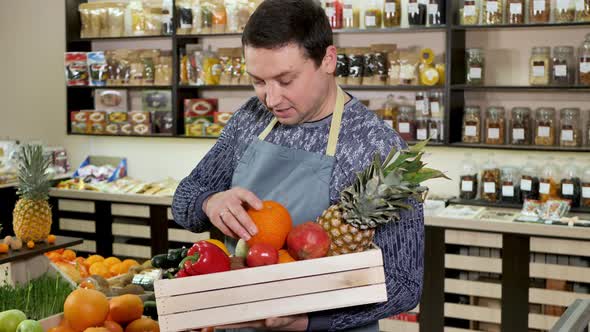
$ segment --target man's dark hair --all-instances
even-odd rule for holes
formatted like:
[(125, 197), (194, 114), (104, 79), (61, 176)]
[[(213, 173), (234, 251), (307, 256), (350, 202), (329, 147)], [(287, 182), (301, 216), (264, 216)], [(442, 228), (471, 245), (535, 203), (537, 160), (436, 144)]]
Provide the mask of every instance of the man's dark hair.
[(325, 55), (327, 47), (333, 45), (333, 36), (329, 21), (324, 11), (317, 0), (264, 0), (251, 16), (245, 27), (242, 37), (243, 46), (250, 46), (255, 48), (274, 49), (283, 47), (290, 43), (294, 43), (303, 48), (307, 56), (315, 62), (316, 66), (320, 66)]

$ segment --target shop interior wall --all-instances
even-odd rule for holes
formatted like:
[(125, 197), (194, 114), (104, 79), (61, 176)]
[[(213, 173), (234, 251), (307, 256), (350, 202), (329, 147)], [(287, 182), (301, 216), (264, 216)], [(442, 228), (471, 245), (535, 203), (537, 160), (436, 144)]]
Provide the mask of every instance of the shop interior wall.
[[(214, 140), (158, 138), (90, 137), (66, 135), (65, 92), (63, 66), (63, 53), (65, 49), (65, 17), (63, 0), (0, 1), (0, 101), (0, 138), (18, 139), (23, 141), (40, 140), (49, 144), (66, 146), (74, 168), (88, 155), (124, 156), (128, 158), (130, 175), (145, 180), (157, 180), (169, 176), (179, 179), (187, 175), (214, 144)], [(488, 56), (486, 74), (492, 84), (527, 84), (528, 60), (531, 47), (537, 45), (555, 46), (564, 44), (578, 46), (589, 29), (576, 28), (568, 30), (534, 30), (469, 32), (467, 46), (493, 48)], [(501, 163), (518, 166), (524, 165), (530, 155), (539, 164), (544, 164), (548, 158), (554, 158), (558, 165), (573, 164), (590, 166), (590, 153), (561, 153), (432, 147), (428, 149), (427, 160), (431, 166), (446, 171), (454, 182), (435, 180), (430, 183), (432, 193), (444, 196), (456, 195), (457, 177), (466, 152), (479, 162), (492, 158)], [(473, 93), (467, 95), (467, 102), (481, 105), (524, 106), (583, 107), (585, 120), (590, 112), (590, 94), (559, 94), (501, 93), (485, 94)], [(366, 46), (373, 43), (397, 43), (401, 48), (414, 45), (432, 47), (438, 55), (444, 50), (444, 32), (385, 35), (368, 38), (364, 35), (343, 35), (335, 38), (339, 46)], [(207, 91), (205, 96), (224, 98), (220, 106), (221, 110), (233, 110), (251, 95), (250, 91), (235, 92), (229, 99), (227, 91)], [(203, 41), (215, 47), (234, 47), (239, 44), (239, 38), (211, 38)], [(374, 99), (376, 108), (385, 96), (383, 92), (359, 92), (353, 93), (361, 99)], [(114, 47), (129, 47), (130, 43), (102, 43), (94, 44), (95, 49), (108, 49)], [(150, 41), (148, 45), (139, 44), (133, 47), (151, 47), (154, 41)], [(161, 48), (169, 48), (169, 42), (162, 44)]]

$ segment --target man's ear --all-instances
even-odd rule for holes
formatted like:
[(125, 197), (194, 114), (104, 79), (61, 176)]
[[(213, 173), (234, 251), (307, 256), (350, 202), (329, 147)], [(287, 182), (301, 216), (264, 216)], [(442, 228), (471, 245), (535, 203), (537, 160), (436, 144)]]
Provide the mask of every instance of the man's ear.
[(334, 74), (336, 70), (337, 58), (337, 50), (335, 46), (331, 45), (326, 49), (326, 53), (322, 61), (321, 69), (326, 73), (330, 75)]

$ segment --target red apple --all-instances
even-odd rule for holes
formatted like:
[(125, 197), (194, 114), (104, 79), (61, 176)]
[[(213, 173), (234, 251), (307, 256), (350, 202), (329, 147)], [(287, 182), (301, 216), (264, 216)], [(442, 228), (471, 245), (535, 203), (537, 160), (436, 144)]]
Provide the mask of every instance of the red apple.
[(329, 235), (319, 224), (309, 221), (308, 221), (293, 228), (288, 235), (287, 240), (288, 251), (291, 256), (297, 260), (303, 260), (323, 257), (326, 256), (329, 250), (331, 242)]
[(251, 246), (247, 254), (246, 263), (248, 267), (254, 267), (259, 266), (276, 264), (278, 261), (278, 251), (271, 245), (263, 243), (259, 243)]

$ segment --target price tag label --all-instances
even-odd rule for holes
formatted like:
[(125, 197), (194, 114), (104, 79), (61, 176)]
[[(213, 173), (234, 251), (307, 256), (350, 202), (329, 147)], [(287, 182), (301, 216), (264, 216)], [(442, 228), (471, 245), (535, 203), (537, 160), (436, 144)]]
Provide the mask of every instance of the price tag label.
[(427, 129), (418, 129), (417, 132), (417, 139), (420, 140), (424, 140), (428, 138)]
[(465, 5), (463, 9), (463, 16), (466, 17), (475, 16), (476, 14), (476, 6), (474, 5)]
[(518, 140), (524, 140), (525, 138), (525, 130), (521, 128), (514, 128), (513, 131), (513, 139)]
[(374, 16), (366, 16), (365, 19), (365, 25), (368, 27), (372, 27), (376, 26), (376, 17)]
[(541, 127), (538, 127), (538, 136), (541, 137), (550, 137), (550, 133), (551, 129), (550, 127), (543, 126), (539, 126)]
[(498, 128), (489, 128), (488, 131), (488, 138), (493, 139), (499, 139), (500, 137), (500, 129)]
[(576, 3), (576, 11), (583, 11), (585, 7), (585, 5), (584, 0), (577, 0)]
[(545, 67), (543, 66), (533, 66), (533, 76), (536, 77), (544, 77), (545, 75)]
[(583, 187), (582, 190), (582, 197), (585, 198), (590, 198), (590, 187)]
[(408, 12), (411, 14), (418, 14), (419, 12), (419, 10), (418, 3), (409, 3), (408, 6)]
[(487, 193), (494, 193), (496, 192), (495, 183), (496, 182), (484, 182), (484, 192)]
[(532, 189), (532, 181), (527, 179), (521, 179), (521, 183), (520, 184), (521, 190), (526, 191), (531, 191)]
[(440, 113), (440, 106), (439, 102), (433, 102), (430, 104), (430, 108), (432, 115)]
[(567, 77), (567, 66), (565, 65), (555, 65), (554, 68), (555, 76), (558, 77)]
[(482, 75), (482, 68), (472, 67), (470, 67), (469, 72), (469, 74), (470, 78), (475, 79), (481, 79)]
[(571, 2), (570, 0), (557, 0), (557, 6), (558, 10), (568, 10), (570, 8)]
[(561, 140), (564, 141), (570, 141), (570, 142), (574, 140), (574, 131), (572, 130), (562, 130), (561, 133)]
[(550, 183), (540, 183), (539, 193), (540, 192), (542, 194), (549, 194), (550, 192)]
[(343, 17), (347, 19), (352, 19), (353, 17), (353, 9), (343, 9)]
[(384, 121), (389, 127), (393, 128), (393, 120), (384, 120)]
[(431, 135), (430, 133), (431, 138), (436, 139), (438, 139), (438, 129), (430, 129)]
[(505, 197), (514, 197), (514, 186), (503, 186), (502, 189), (502, 195)]
[(399, 123), (399, 129), (400, 133), (410, 133), (410, 124), (406, 122), (401, 122), (403, 123)]
[(563, 184), (562, 185), (562, 195), (566, 195), (570, 196), (574, 195), (574, 186), (573, 184), (569, 184), (565, 183)]
[(476, 136), (477, 134), (477, 130), (476, 126), (466, 126), (465, 129), (465, 136)]
[(385, 9), (386, 13), (387, 13), (393, 16), (396, 12), (396, 3), (386, 3), (385, 5)]
[(489, 13), (494, 13), (498, 12), (498, 2), (496, 1), (487, 1), (486, 10)]
[(439, 12), (438, 5), (439, 4), (429, 4), (428, 7), (428, 14), (431, 15), (435, 15)]
[(583, 73), (590, 73), (590, 62), (580, 62), (580, 72)]
[(510, 14), (513, 15), (522, 15), (522, 4), (520, 3), (511, 3), (510, 6)]
[(472, 192), (473, 190), (473, 181), (462, 181), (461, 188), (462, 191), (465, 192)]
[(546, 4), (545, 0), (534, 0), (533, 8), (536, 13), (540, 12), (544, 12), (545, 10)]

